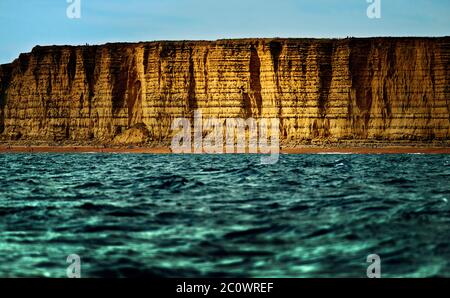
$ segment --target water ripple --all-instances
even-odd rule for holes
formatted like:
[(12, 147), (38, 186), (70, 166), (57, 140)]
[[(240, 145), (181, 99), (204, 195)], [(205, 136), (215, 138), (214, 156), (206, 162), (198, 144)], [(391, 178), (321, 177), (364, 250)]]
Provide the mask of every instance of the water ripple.
[(450, 276), (449, 256), (450, 250), (450, 220), (450, 156), (443, 155), (282, 155), (276, 165), (261, 165), (257, 155), (190, 155), (50, 154), (2, 154), (0, 172), (0, 276), (33, 277), (40, 276), (65, 277), (67, 255), (76, 253), (82, 257), (85, 277), (132, 277), (151, 276), (186, 277), (365, 277), (367, 255), (375, 253), (382, 257), (384, 277), (401, 277)]

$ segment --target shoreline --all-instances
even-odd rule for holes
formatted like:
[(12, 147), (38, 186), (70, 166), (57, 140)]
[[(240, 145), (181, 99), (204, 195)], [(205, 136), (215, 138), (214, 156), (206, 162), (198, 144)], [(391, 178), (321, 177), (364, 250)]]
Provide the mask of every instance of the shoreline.
[[(284, 148), (279, 149), (281, 154), (368, 154), (450, 154), (450, 147), (419, 147), (397, 146), (386, 146), (373, 148), (365, 147), (306, 147)], [(172, 154), (170, 147), (136, 147), (130, 148), (118, 147), (78, 146), (10, 146), (0, 145), (0, 154), (7, 153), (111, 153), (134, 154)]]

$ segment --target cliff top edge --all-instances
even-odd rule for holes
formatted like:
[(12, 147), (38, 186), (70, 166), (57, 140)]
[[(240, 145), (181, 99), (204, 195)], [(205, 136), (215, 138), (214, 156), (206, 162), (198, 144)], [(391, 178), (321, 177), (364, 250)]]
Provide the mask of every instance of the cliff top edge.
[(0, 67), (7, 67), (14, 63), (21, 56), (26, 56), (44, 51), (55, 49), (97, 47), (109, 47), (114, 48), (124, 46), (141, 46), (145, 45), (152, 46), (164, 44), (175, 46), (192, 45), (216, 45), (231, 44), (254, 43), (286, 42), (284, 43), (295, 42), (309, 42), (313, 41), (318, 42), (357, 41), (400, 41), (435, 40), (450, 40), (450, 36), (437, 36), (429, 37), (425, 36), (395, 37), (353, 37), (349, 36), (345, 38), (283, 38), (279, 37), (265, 38), (238, 38), (209, 40), (158, 40), (150, 41), (128, 42), (111, 42), (100, 44), (95, 44), (63, 45), (37, 45), (32, 48), (31, 52), (22, 53), (13, 61), (9, 63), (0, 64)]

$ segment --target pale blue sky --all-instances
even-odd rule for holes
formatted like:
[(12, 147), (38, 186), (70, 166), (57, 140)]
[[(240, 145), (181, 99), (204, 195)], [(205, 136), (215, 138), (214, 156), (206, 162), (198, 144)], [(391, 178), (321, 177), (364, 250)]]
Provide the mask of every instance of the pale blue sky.
[(364, 0), (187, 0), (81, 0), (81, 19), (70, 19), (66, 17), (67, 0), (0, 0), (0, 63), (10, 62), (22, 52), (29, 52), (34, 45), (73, 44), (97, 44), (119, 41), (135, 41), (238, 38), (247, 37), (316, 37), (377, 36), (441, 36), (450, 35), (450, 0), (382, 0), (382, 19), (369, 19), (365, 13), (369, 4)]

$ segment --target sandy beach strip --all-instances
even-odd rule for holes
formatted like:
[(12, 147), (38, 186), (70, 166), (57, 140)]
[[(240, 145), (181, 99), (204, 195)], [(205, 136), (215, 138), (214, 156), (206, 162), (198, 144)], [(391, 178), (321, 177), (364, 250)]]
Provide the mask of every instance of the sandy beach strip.
[(157, 154), (170, 154), (171, 152), (170, 148), (166, 147), (122, 147), (118, 148), (108, 147), (84, 146), (0, 146), (0, 153), (133, 153), (140, 154), (138, 153)]
[[(117, 147), (79, 146), (10, 146), (0, 145), (0, 153), (114, 153), (149, 154), (171, 154), (171, 149), (168, 147)], [(374, 148), (352, 147), (344, 148), (332, 147), (328, 148), (312, 147), (282, 148), (279, 153), (286, 154), (371, 154), (450, 154), (450, 147), (412, 147), (402, 146), (400, 147), (380, 147)]]
[(281, 150), (282, 153), (289, 154), (334, 154), (332, 153), (341, 154), (450, 154), (450, 147), (423, 148), (411, 147), (390, 147), (368, 148), (362, 148), (356, 147), (354, 148), (286, 148)]

